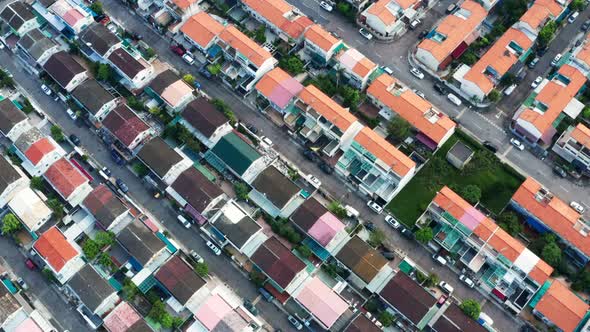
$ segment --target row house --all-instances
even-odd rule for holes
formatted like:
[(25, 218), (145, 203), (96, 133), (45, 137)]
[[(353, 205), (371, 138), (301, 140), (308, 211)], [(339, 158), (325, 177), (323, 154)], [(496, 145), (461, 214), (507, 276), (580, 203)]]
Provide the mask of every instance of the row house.
[(258, 101), (258, 106), (264, 113), (268, 107), (281, 114), (289, 112), (289, 108), (293, 107), (295, 100), (299, 94), (304, 88), (302, 84), (282, 69), (278, 67), (273, 69), (263, 76), (258, 82), (255, 87), (259, 99), (263, 101), (263, 102)]
[(196, 98), (193, 87), (192, 87), (181, 78), (176, 72), (171, 69), (168, 69), (157, 75), (145, 90), (147, 94), (155, 98), (163, 105), (169, 113), (174, 114), (178, 113), (190, 102)]
[(120, 332), (143, 331), (152, 331), (151, 327), (147, 323), (143, 317), (127, 302), (122, 301), (117, 304), (117, 306), (104, 317), (102, 327), (109, 332)]
[(319, 24), (315, 24), (307, 29), (304, 35), (304, 50), (311, 58), (314, 63), (320, 66), (326, 66), (329, 62), (345, 45), (341, 39), (337, 38), (331, 33), (327, 31)]
[(88, 113), (88, 118), (95, 123), (101, 123), (109, 113), (114, 110), (121, 100), (108, 91), (97, 81), (93, 79), (90, 79), (85, 81), (73, 90), (70, 95), (73, 99), (74, 102)]
[(580, 122), (578, 125), (569, 127), (566, 131), (565, 130), (553, 146), (552, 150), (569, 163), (580, 173), (590, 176), (590, 129)]
[(252, 189), (248, 195), (250, 200), (273, 218), (281, 217), (282, 218), (287, 218), (304, 202), (306, 193), (296, 184), (292, 180), (282, 173), (275, 166), (269, 166), (260, 173), (251, 183)]
[(4, 208), (7, 204), (17, 196), (19, 192), (29, 187), (30, 181), (28, 177), (18, 168), (14, 166), (11, 162), (4, 157), (0, 155), (0, 208)]
[(163, 0), (163, 6), (167, 11), (174, 19), (176, 22), (168, 29), (173, 33), (177, 33), (181, 26), (186, 22), (194, 15), (202, 11), (200, 5), (205, 0)]
[(365, 89), (372, 75), (378, 68), (378, 66), (356, 49), (353, 48), (343, 49), (336, 55), (337, 63), (335, 66), (335, 70), (342, 70), (344, 76), (352, 86), (361, 90)]
[(574, 48), (569, 59), (568, 64), (573, 67), (574, 67), (583, 73), (586, 77), (590, 77), (590, 36), (588, 34), (580, 46)]
[(28, 3), (21, 1), (15, 1), (6, 5), (0, 14), (0, 32), (2, 35), (0, 36), (3, 40), (11, 34), (13, 34), (18, 37), (22, 37), (29, 32), (40, 27), (40, 24), (31, 7)]
[[(216, 44), (217, 38), (224, 29), (224, 24), (218, 21), (214, 17), (203, 11), (193, 16), (183, 24), (180, 30), (184, 37), (184, 39), (202, 53), (213, 58), (217, 55), (215, 50), (217, 49)], [(209, 54), (210, 49), (212, 53)]]
[[(58, 31), (64, 32), (71, 37), (76, 36), (86, 28), (91, 25), (94, 21), (89, 9), (85, 7), (80, 3), (74, 0), (49, 0), (44, 3), (45, 7), (33, 6), (37, 10), (46, 8), (46, 10), (41, 10), (40, 14), (48, 19), (49, 23), (53, 25)], [(47, 16), (52, 14), (53, 18)], [(35, 4), (40, 4), (39, 2)]]
[(62, 232), (55, 226), (53, 226), (42, 234), (33, 245), (33, 253), (41, 258), (60, 284), (64, 284), (74, 276), (85, 264), (81, 248), (71, 240), (66, 238)]
[[(131, 50), (128, 51), (123, 48), (117, 48), (107, 57), (108, 61), (114, 68), (121, 77), (121, 83), (131, 90), (138, 90), (144, 87), (153, 79), (154, 73), (154, 66), (142, 59), (140, 54)], [(134, 52), (133, 56), (130, 52)]]
[(383, 74), (373, 81), (367, 90), (367, 96), (380, 110), (379, 114), (389, 121), (395, 116), (399, 116), (411, 124), (418, 133), (415, 137), (430, 149), (435, 150), (442, 146), (455, 131), (456, 125), (448, 116), (436, 109), (431, 103), (417, 95), (414, 91), (403, 85), (390, 75)]
[(221, 138), (233, 131), (233, 128), (227, 117), (221, 112), (205, 97), (201, 96), (190, 102), (184, 109), (181, 114), (180, 123), (186, 127), (192, 135), (198, 139), (205, 146), (210, 149), (217, 144)]
[(84, 32), (80, 34), (80, 40), (82, 41), (81, 50), (86, 53), (86, 55), (95, 61), (103, 62), (117, 49), (122, 47), (122, 40), (115, 34), (108, 29), (105, 25), (98, 23), (91, 24)]
[(8, 98), (0, 99), (0, 133), (12, 142), (16, 142), (21, 135), (31, 129), (31, 125), (25, 113), (20, 110), (13, 101)]
[(385, 37), (397, 37), (401, 35), (407, 30), (406, 26), (415, 19), (418, 18), (419, 10), (422, 5), (422, 0), (380, 0), (373, 3), (366, 9), (362, 13), (359, 19), (370, 28), (379, 35)]
[(415, 51), (415, 58), (430, 70), (434, 72), (445, 70), (452, 61), (459, 58), (479, 36), (479, 28), (487, 16), (487, 10), (479, 3), (471, 0), (467, 0), (462, 3), (458, 9), (446, 17), (437, 25), (433, 29), (429, 31), (425, 37), (418, 45)]
[(89, 193), (82, 203), (81, 206), (92, 215), (93, 215), (96, 221), (95, 225), (99, 228), (117, 234), (135, 219), (128, 205), (120, 198), (109, 189), (109, 187), (104, 184), (100, 184)]
[(142, 162), (156, 175), (159, 180), (165, 184), (164, 187), (172, 184), (184, 171), (193, 166), (193, 161), (189, 158), (178, 148), (171, 148), (161, 137), (155, 137), (141, 147), (141, 148), (137, 155), (138, 159)]
[(483, 291), (491, 294), (511, 311), (517, 314), (526, 306), (537, 291), (548, 279), (554, 269), (501, 228), (497, 224), (446, 186), (440, 190), (419, 220), (418, 225), (428, 224), (432, 225), (434, 236), (433, 241), (436, 245), (452, 255), (457, 255), (461, 263), (475, 276), (475, 281)]
[(44, 177), (58, 194), (73, 207), (79, 205), (86, 197), (93, 190), (89, 183), (89, 179), (80, 170), (64, 157), (58, 160), (51, 165), (44, 174)]
[(37, 127), (32, 127), (27, 131), (23, 133), (14, 143), (15, 150), (14, 151), (23, 162), (21, 165), (30, 176), (41, 176), (54, 163), (61, 158), (66, 155), (65, 151), (52, 137), (44, 135)]
[(180, 313), (186, 308), (192, 308), (198, 305), (198, 298), (197, 294), (201, 288), (207, 284), (207, 281), (198, 275), (195, 270), (181, 255), (178, 254), (173, 256), (155, 272), (154, 277), (158, 282), (160, 287), (163, 287), (166, 293), (170, 295), (166, 302), (175, 312)]
[[(47, 206), (46, 202), (47, 198), (40, 192), (36, 192), (29, 187), (25, 187), (17, 192), (13, 198), (8, 203), (8, 210), (16, 216), (29, 232), (36, 232), (48, 222), (53, 215), (53, 211)], [(41, 194), (43, 198), (40, 197)]]
[(73, 58), (70, 54), (65, 51), (61, 51), (54, 54), (47, 60), (43, 66), (43, 68), (48, 75), (62, 88), (68, 92), (72, 92), (75, 88), (84, 82), (88, 77), (88, 71)]
[(113, 145), (126, 155), (128, 153), (135, 154), (138, 147), (154, 135), (154, 130), (130, 108), (125, 104), (120, 104), (107, 114), (102, 122), (103, 128), (107, 130), (116, 140), (119, 144)]
[(38, 29), (33, 29), (19, 39), (20, 40), (16, 43), (18, 56), (25, 60), (25, 62), (29, 64), (29, 67), (34, 73), (39, 74), (39, 73), (47, 61), (55, 54), (61, 50), (61, 46), (51, 38), (47, 37), (45, 33)]
[(590, 324), (588, 318), (590, 317), (588, 314), (590, 307), (583, 299), (569, 289), (567, 285), (558, 280), (547, 281), (544, 286), (535, 296), (536, 300), (531, 302), (532, 313), (552, 329), (565, 332), (584, 331), (588, 329)]

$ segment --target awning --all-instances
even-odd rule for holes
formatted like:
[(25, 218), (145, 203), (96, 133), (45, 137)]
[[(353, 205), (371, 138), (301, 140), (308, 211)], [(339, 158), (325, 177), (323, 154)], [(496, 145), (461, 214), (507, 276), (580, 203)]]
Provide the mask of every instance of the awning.
[(439, 145), (427, 136), (421, 132), (416, 135), (416, 139), (422, 143), (430, 149), (434, 151), (438, 146)]

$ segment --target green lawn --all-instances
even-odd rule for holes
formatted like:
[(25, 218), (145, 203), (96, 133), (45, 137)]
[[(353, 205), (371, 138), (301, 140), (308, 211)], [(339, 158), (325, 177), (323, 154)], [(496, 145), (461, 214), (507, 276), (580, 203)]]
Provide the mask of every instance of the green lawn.
[[(409, 226), (413, 225), (418, 218), (425, 210), (436, 194), (444, 185), (460, 188), (470, 184), (477, 185), (482, 191), (481, 204), (493, 212), (497, 214), (505, 207), (511, 197), (523, 181), (524, 177), (500, 161), (497, 157), (461, 131), (457, 131), (433, 156), (419, 172), (390, 203), (387, 208), (398, 220)], [(458, 170), (446, 161), (446, 155), (449, 149), (454, 145), (457, 140), (461, 140), (470, 146), (476, 153), (463, 170)]]

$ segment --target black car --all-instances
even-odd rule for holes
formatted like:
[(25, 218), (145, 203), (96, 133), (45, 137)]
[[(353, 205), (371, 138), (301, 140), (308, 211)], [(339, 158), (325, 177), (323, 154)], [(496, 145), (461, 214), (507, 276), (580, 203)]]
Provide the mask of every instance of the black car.
[(327, 163), (326, 162), (322, 162), (319, 166), (319, 167), (324, 173), (328, 174), (332, 174), (334, 172), (334, 168)]
[(410, 230), (404, 227), (400, 227), (400, 231), (402, 235), (408, 239), (413, 240), (414, 238), (414, 233)]
[(116, 182), (116, 184), (123, 193), (127, 193), (128, 192), (128, 188), (126, 184), (120, 179), (117, 179)]
[(69, 137), (71, 142), (76, 146), (79, 146), (80, 144), (80, 140), (76, 135), (72, 134)]
[(483, 146), (489, 150), (494, 153), (496, 153), (498, 149), (495, 145), (488, 141), (484, 141), (483, 144)]
[(419, 34), (418, 38), (421, 39), (425, 38), (429, 31), (428, 30), (424, 30)]
[(254, 126), (250, 124), (247, 124), (246, 127), (249, 131), (256, 135), (258, 134), (259, 130)]
[(566, 178), (567, 176), (567, 174), (565, 170), (561, 167), (556, 165), (556, 166), (553, 167), (553, 173), (557, 174), (558, 175), (563, 178)]
[(313, 151), (309, 149), (307, 149), (303, 151), (303, 155), (304, 155), (306, 159), (315, 163), (316, 162), (319, 160), (319, 156)]
[(370, 231), (374, 231), (376, 229), (375, 225), (371, 222), (366, 222), (365, 224), (365, 228)]
[(203, 76), (208, 79), (211, 79), (213, 76), (209, 71), (206, 66), (204, 66), (200, 68), (198, 72)]
[(434, 85), (434, 89), (440, 94), (445, 94), (446, 90), (443, 84), (441, 83), (435, 83)]

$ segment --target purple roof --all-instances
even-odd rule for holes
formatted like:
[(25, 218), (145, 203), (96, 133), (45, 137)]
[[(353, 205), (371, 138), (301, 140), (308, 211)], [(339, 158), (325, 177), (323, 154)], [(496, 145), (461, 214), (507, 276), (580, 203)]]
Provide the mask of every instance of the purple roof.
[(299, 93), (303, 88), (302, 84), (294, 78), (289, 78), (279, 83), (273, 90), (270, 94), (268, 98), (269, 100), (282, 109), (287, 107), (292, 98), (299, 94)]
[(344, 224), (336, 217), (330, 212), (327, 212), (321, 216), (308, 231), (308, 234), (312, 236), (316, 241), (324, 247), (329, 244), (336, 234), (345, 228)]

